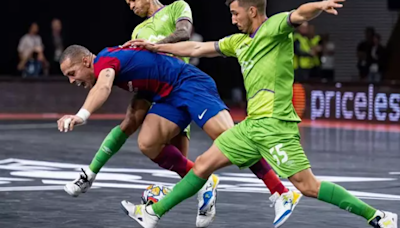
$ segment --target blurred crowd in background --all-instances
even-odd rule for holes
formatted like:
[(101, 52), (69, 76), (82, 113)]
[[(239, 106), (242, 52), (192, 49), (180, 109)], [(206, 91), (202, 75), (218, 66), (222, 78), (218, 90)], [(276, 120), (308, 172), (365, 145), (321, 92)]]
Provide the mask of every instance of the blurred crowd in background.
[[(19, 60), (18, 65), (16, 66), (22, 77), (60, 76), (61, 72), (59, 69), (58, 61), (62, 51), (70, 44), (66, 43), (68, 34), (64, 34), (61, 20), (55, 18), (47, 25), (51, 27), (51, 33), (43, 37), (40, 33), (40, 26), (35, 22), (32, 23), (20, 40), (17, 49)], [(298, 27), (294, 35), (294, 58), (293, 62), (295, 71), (295, 80), (302, 81), (314, 80), (326, 82), (335, 80), (335, 44), (330, 38), (329, 33), (322, 34), (318, 34), (314, 25), (306, 23)], [(360, 81), (376, 82), (380, 82), (385, 69), (385, 63), (386, 51), (385, 47), (381, 42), (381, 37), (372, 26), (365, 28), (365, 39), (359, 42), (358, 46), (354, 47), (355, 57), (357, 57), (357, 65), (353, 67), (358, 69)], [(202, 35), (197, 33), (193, 30), (191, 40), (198, 41), (204, 41)], [(194, 65), (198, 66), (201, 60), (197, 58), (192, 58), (190, 63)]]
[[(310, 24), (305, 23), (294, 31), (294, 53), (293, 62), (296, 82), (309, 84), (314, 83), (356, 82), (394, 85), (400, 82), (396, 62), (400, 57), (400, 45), (396, 44), (400, 38), (400, 19), (398, 11), (389, 9), (387, 1), (375, 0), (366, 1), (360, 0), (351, 0), (339, 13), (337, 17), (324, 14)], [(58, 61), (63, 50), (71, 44), (82, 44), (95, 53), (107, 46), (121, 45), (129, 39), (134, 27), (143, 20), (132, 12), (123, 0), (111, 3), (116, 7), (109, 11), (109, 1), (100, 1), (93, 4), (76, 0), (62, 7), (49, 0), (37, 1), (9, 0), (9, 9), (16, 12), (9, 17), (14, 22), (6, 28), (8, 37), (5, 53), (0, 62), (0, 80), (12, 80), (24, 78), (42, 80), (63, 80)], [(192, 8), (194, 27), (191, 40), (198, 41), (215, 41), (238, 31), (236, 26), (231, 24), (231, 15), (225, 4), (210, 1), (203, 3), (192, 0), (186, 0)], [(235, 59), (227, 58), (202, 59), (192, 58), (190, 63), (198, 67), (215, 79), (222, 98), (230, 100), (237, 104), (245, 104), (245, 95), (240, 67)], [(271, 16), (279, 12), (291, 10), (307, 0), (294, 0), (280, 1), (268, 0), (267, 14)], [(162, 4), (171, 4), (174, 0), (162, 0)], [(107, 17), (97, 16), (107, 10)], [(36, 13), (44, 7), (49, 7), (49, 10)], [(85, 19), (73, 15), (86, 15)], [(6, 25), (7, 21), (1, 21)]]

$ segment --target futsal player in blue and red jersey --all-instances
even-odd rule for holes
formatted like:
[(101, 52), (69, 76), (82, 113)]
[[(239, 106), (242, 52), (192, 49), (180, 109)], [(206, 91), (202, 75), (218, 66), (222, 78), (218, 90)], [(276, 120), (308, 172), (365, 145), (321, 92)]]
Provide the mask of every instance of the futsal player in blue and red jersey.
[[(136, 98), (132, 105), (132, 122), (137, 123), (131, 128), (137, 128), (143, 123), (138, 138), (139, 149), (149, 158), (160, 166), (175, 172), (183, 177), (190, 171), (193, 163), (179, 152), (170, 151), (161, 153), (165, 145), (188, 126), (192, 120), (208, 134), (212, 139), (216, 139), (220, 134), (233, 126), (234, 124), (226, 106), (220, 98), (214, 80), (199, 69), (177, 58), (155, 53), (142, 49), (113, 47), (104, 49), (96, 56), (84, 47), (77, 45), (72, 45), (65, 50), (60, 59), (61, 70), (69, 79), (71, 83), (90, 89), (89, 93), (83, 106), (77, 114), (64, 116), (58, 122), (59, 131), (73, 130), (74, 125), (85, 123), (89, 116), (103, 105), (109, 96), (114, 85), (125, 90), (136, 94)], [(215, 217), (215, 207), (216, 191), (219, 180), (214, 174), (199, 193), (199, 204), (204, 206), (198, 210), (207, 212), (198, 223), (204, 227), (208, 226)], [(86, 191), (92, 183), (87, 177), (80, 177), (76, 184), (77, 189), (83, 186)], [(143, 122), (143, 113), (148, 112)]]
[[(192, 120), (208, 134), (213, 140), (234, 125), (226, 106), (220, 98), (215, 83), (212, 78), (197, 68), (176, 58), (161, 54), (153, 53), (142, 49), (114, 47), (104, 49), (96, 56), (83, 46), (74, 45), (67, 48), (61, 57), (60, 63), (62, 72), (69, 78), (70, 82), (90, 88), (90, 92), (81, 110), (75, 115), (68, 115), (61, 118), (58, 122), (59, 131), (73, 130), (74, 125), (85, 123), (91, 114), (101, 107), (107, 99), (114, 85), (136, 94), (139, 99), (135, 100), (133, 111), (138, 113), (147, 111), (152, 103), (149, 102), (154, 102), (144, 120), (138, 139), (139, 148), (147, 156), (161, 167), (174, 171), (182, 177), (186, 175), (191, 167), (187, 165), (192, 163), (179, 152), (175, 153), (160, 154), (164, 146), (175, 136), (185, 129)], [(212, 175), (199, 193), (199, 201), (204, 200), (204, 205), (209, 207), (209, 214), (215, 215), (213, 203), (206, 203), (215, 201), (215, 191), (219, 182), (218, 177)], [(283, 199), (275, 203), (275, 209), (280, 208), (278, 214), (285, 217), (292, 213), (292, 203), (285, 204)], [(275, 184), (272, 188), (279, 188), (286, 189), (272, 169), (268, 179)], [(76, 186), (86, 185), (88, 189), (92, 183), (81, 176)], [(136, 123), (135, 130), (140, 126), (142, 120), (132, 120)], [(209, 200), (203, 197), (206, 192), (210, 193)], [(134, 112), (131, 118), (136, 118)]]

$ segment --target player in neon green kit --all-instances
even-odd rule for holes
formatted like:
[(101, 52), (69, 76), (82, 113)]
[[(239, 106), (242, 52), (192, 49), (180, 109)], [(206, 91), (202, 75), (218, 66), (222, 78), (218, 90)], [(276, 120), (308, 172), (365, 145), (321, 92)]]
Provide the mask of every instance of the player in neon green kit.
[(304, 4), (290, 13), (280, 13), (267, 19), (265, 12), (266, 0), (227, 0), (232, 16), (232, 21), (242, 31), (247, 34), (236, 34), (216, 42), (183, 42), (176, 44), (157, 45), (142, 40), (132, 41), (132, 45), (145, 47), (150, 50), (154, 51), (171, 53), (179, 56), (202, 57), (213, 57), (221, 55), (229, 56), (238, 58), (242, 71), (247, 92), (248, 108), (248, 117), (242, 122), (218, 137), (211, 148), (197, 159), (193, 168), (174, 188), (172, 192), (159, 202), (151, 206), (141, 205), (131, 205), (128, 209), (129, 215), (137, 221), (144, 227), (149, 228), (155, 227), (159, 220), (165, 213), (184, 200), (192, 196), (204, 185), (209, 175), (221, 168), (233, 164), (243, 168), (249, 167), (262, 157), (268, 161), (280, 176), (288, 178), (303, 194), (337, 206), (354, 214), (364, 217), (371, 226), (378, 228), (397, 228), (397, 215), (393, 213), (380, 211), (375, 209), (352, 195), (345, 189), (333, 183), (317, 180), (311, 171), (309, 162), (300, 144), (300, 138), (298, 126), (300, 119), (295, 112), (292, 103), (292, 86), (294, 78), (294, 71), (292, 63), (294, 54), (293, 47), (293, 32), (295, 27), (318, 16), (323, 11), (336, 15), (336, 8), (341, 8), (343, 0), (331, 0)]

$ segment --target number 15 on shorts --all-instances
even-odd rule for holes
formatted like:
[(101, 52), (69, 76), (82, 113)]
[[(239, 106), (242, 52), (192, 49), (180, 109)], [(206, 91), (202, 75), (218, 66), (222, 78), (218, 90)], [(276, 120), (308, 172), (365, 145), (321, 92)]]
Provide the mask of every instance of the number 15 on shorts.
[(277, 166), (281, 166), (280, 165), (287, 162), (288, 160), (288, 156), (286, 152), (280, 149), (283, 147), (283, 144), (279, 144), (269, 150), (270, 153), (273, 157), (277, 163)]

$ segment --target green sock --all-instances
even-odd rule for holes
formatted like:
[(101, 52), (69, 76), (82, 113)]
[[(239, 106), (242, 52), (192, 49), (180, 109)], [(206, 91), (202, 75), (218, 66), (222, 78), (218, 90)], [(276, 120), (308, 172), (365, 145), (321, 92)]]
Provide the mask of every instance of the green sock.
[(318, 199), (325, 202), (330, 203), (337, 206), (342, 209), (349, 211), (349, 212), (363, 217), (367, 220), (369, 220), (373, 217), (377, 210), (375, 209), (359, 199), (349, 193), (347, 190), (340, 186), (330, 182), (323, 181), (319, 190)]
[(95, 156), (92, 161), (89, 167), (91, 171), (97, 174), (100, 170), (114, 154), (118, 152), (127, 139), (129, 137), (121, 130), (120, 126), (116, 126), (116, 127), (112, 129), (110, 133), (107, 135)]
[(161, 217), (168, 211), (181, 202), (189, 198), (197, 193), (204, 185), (207, 181), (207, 179), (203, 179), (194, 174), (193, 170), (189, 170), (191, 171), (179, 182), (176, 185), (171, 192), (166, 195), (162, 200), (157, 203), (153, 204), (152, 208), (157, 216)]

